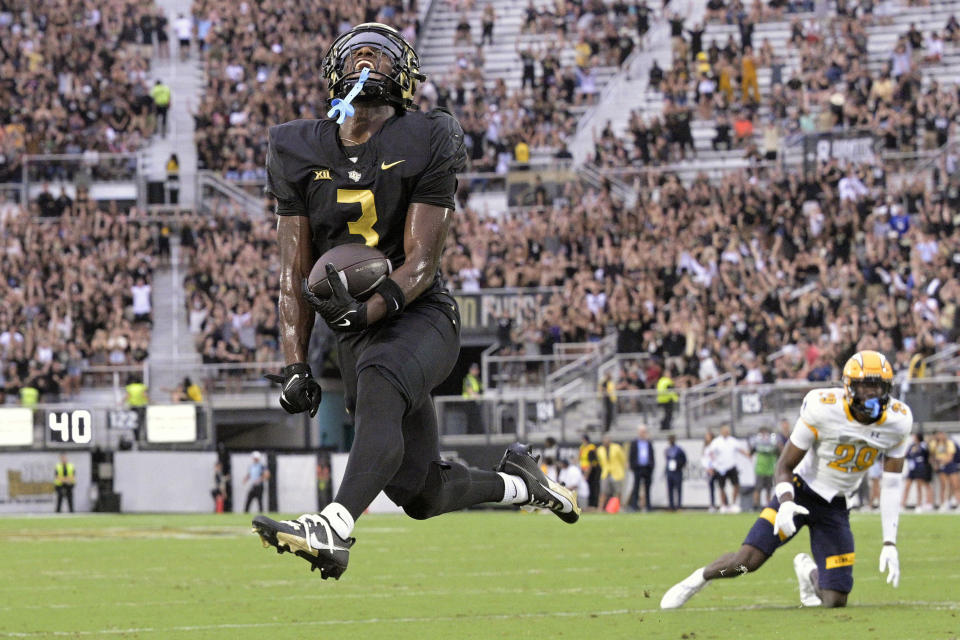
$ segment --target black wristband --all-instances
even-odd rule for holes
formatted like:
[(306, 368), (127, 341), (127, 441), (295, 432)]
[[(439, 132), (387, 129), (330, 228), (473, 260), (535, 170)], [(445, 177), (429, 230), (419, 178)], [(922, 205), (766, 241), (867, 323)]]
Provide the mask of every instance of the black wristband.
[(384, 298), (386, 312), (384, 316), (388, 318), (403, 311), (405, 304), (405, 296), (402, 289), (395, 281), (388, 277), (381, 284), (377, 286), (374, 292), (379, 294)]
[(287, 378), (293, 375), (306, 373), (309, 376), (313, 376), (310, 367), (307, 363), (298, 362), (285, 366), (283, 369), (283, 375)]

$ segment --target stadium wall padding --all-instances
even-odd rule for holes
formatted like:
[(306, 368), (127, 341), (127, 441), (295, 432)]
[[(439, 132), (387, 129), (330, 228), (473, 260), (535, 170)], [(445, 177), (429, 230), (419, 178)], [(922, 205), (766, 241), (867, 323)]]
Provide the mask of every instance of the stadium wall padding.
[(121, 511), (126, 512), (213, 512), (213, 500), (211, 493), (214, 481), (214, 465), (218, 459), (215, 452), (144, 452), (120, 452), (114, 453), (114, 490), (121, 495)]
[[(55, 466), (59, 461), (59, 452), (17, 452), (15, 453), (0, 453), (0, 513), (35, 513), (54, 512), (56, 505), (56, 495), (54, 487)], [(89, 452), (77, 451), (67, 453), (68, 462), (75, 464), (76, 483), (73, 495), (75, 512), (86, 512), (91, 510), (90, 490), (91, 484), (91, 456)], [(67, 511), (67, 505), (63, 504), (63, 510)]]
[(307, 455), (277, 455), (277, 493), (278, 511), (285, 513), (312, 513), (316, 511), (318, 506), (317, 471), (317, 454)]

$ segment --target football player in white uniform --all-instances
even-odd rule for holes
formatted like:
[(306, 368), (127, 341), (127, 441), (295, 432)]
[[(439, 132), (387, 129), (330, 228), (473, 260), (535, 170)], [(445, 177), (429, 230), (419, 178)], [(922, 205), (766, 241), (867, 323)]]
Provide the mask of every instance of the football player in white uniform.
[(849, 523), (849, 501), (869, 468), (884, 454), (882, 490), (880, 498), (883, 544), (880, 554), (880, 572), (887, 571), (887, 582), (897, 587), (900, 573), (896, 542), (903, 465), (913, 421), (909, 406), (890, 397), (893, 375), (892, 365), (880, 352), (864, 350), (851, 357), (843, 368), (843, 387), (814, 390), (806, 395), (797, 421), (775, 468), (776, 496), (761, 513), (738, 551), (726, 554), (669, 589), (661, 600), (661, 609), (679, 608), (712, 579), (733, 578), (757, 570), (778, 547), (789, 541), (804, 524), (810, 528), (812, 558), (803, 552), (794, 559), (803, 606), (844, 607), (853, 584), (854, 542)]

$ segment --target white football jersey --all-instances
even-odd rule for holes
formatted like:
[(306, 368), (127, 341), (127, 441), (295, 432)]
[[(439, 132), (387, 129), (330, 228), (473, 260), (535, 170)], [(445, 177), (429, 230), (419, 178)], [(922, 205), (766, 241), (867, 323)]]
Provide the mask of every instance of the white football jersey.
[(853, 418), (845, 401), (843, 388), (828, 388), (809, 392), (804, 399), (800, 414), (790, 437), (792, 444), (808, 452), (794, 471), (818, 494), (829, 502), (840, 492), (849, 499), (856, 490), (866, 472), (877, 460), (881, 453), (891, 458), (903, 458), (910, 445), (909, 436), (913, 423), (911, 410), (905, 403), (891, 398), (883, 415), (874, 424), (864, 425)]

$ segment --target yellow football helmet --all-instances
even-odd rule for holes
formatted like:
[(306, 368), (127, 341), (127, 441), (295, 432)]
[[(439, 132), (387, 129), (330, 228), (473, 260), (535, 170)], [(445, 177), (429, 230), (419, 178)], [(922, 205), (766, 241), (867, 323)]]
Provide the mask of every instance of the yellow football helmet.
[(882, 353), (870, 350), (866, 350), (855, 353), (846, 363), (843, 369), (844, 396), (853, 417), (858, 421), (865, 424), (873, 423), (881, 417), (889, 401), (894, 375), (892, 365)]

